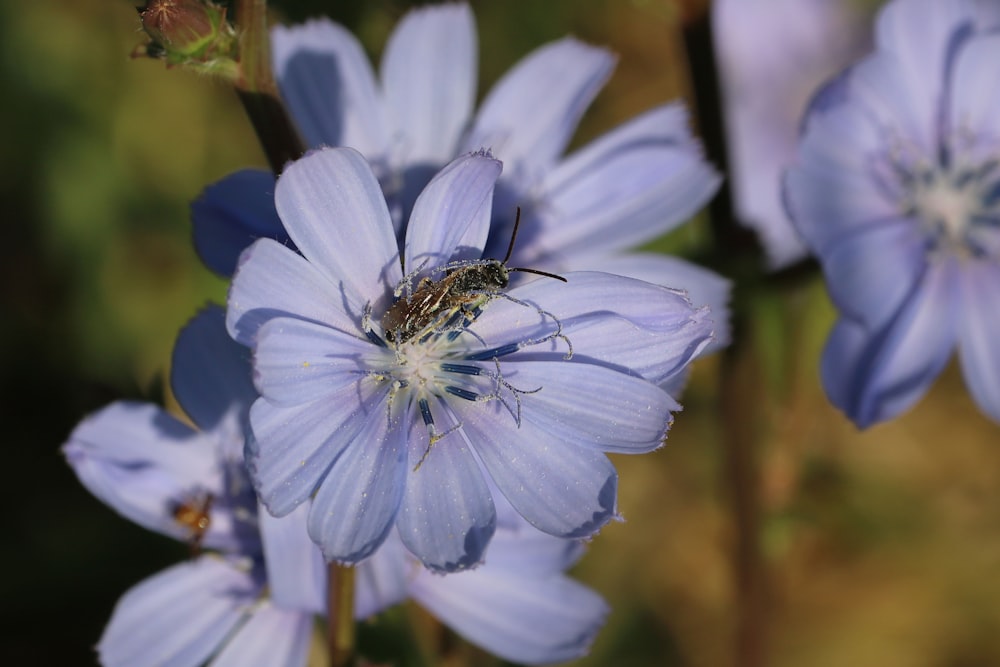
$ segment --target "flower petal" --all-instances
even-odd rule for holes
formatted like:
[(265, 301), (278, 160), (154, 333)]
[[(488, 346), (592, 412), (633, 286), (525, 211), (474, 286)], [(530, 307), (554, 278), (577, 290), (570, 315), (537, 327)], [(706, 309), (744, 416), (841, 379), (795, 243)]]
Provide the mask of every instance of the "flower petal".
[(422, 268), (434, 268), (453, 260), (479, 259), (489, 233), (494, 187), (502, 169), (501, 163), (485, 153), (472, 153), (454, 160), (433, 178), (416, 200), (407, 230), (404, 254), (406, 271), (410, 273)]
[(824, 386), (831, 401), (840, 408), (861, 428), (896, 417), (919, 400), (950, 358), (956, 337), (956, 310), (960, 295), (953, 260), (944, 260), (942, 264), (930, 267), (896, 315), (883, 330), (873, 335), (854, 322), (842, 320), (833, 331), (824, 350), (821, 367)]
[(719, 186), (720, 176), (705, 160), (700, 147), (687, 128), (687, 114), (681, 104), (661, 106), (645, 113), (579, 150), (546, 174), (539, 191), (543, 204), (536, 213), (542, 230), (536, 238), (549, 244), (542, 253), (571, 256), (603, 254), (633, 247), (663, 234), (691, 217), (708, 202)]
[(282, 242), (287, 241), (287, 235), (274, 207), (275, 177), (270, 171), (247, 169), (234, 173), (207, 187), (191, 205), (194, 246), (199, 256), (208, 268), (225, 277), (231, 276), (235, 271), (240, 253), (258, 238), (269, 238)]
[(831, 297), (844, 316), (864, 324), (868, 330), (877, 330), (895, 315), (926, 269), (926, 236), (915, 221), (907, 219), (896, 219), (868, 227), (843, 237), (839, 242), (831, 245), (821, 259)]
[(962, 290), (961, 319), (956, 326), (959, 333), (959, 355), (964, 376), (970, 392), (981, 410), (994, 420), (1000, 421), (1000, 349), (997, 345), (1000, 334), (1000, 293), (995, 287), (1000, 284), (1000, 269), (994, 264), (986, 262), (970, 262), (965, 268), (962, 278)]
[(372, 366), (365, 363), (366, 357), (383, 351), (369, 343), (321, 324), (298, 319), (281, 317), (268, 321), (259, 329), (254, 356), (254, 381), (262, 396), (275, 405), (290, 406), (314, 401), (321, 397), (340, 392), (347, 386), (357, 385), (365, 376), (366, 370)]
[(226, 415), (235, 412), (242, 422), (257, 394), (252, 383), (248, 351), (229, 337), (226, 331), (224, 309), (213, 304), (200, 312), (181, 330), (175, 343), (171, 363), (171, 388), (179, 404), (201, 430), (210, 431), (219, 426)]
[[(487, 350), (552, 336), (558, 325), (562, 326), (562, 333), (572, 344), (576, 362), (598, 363), (636, 374), (656, 384), (662, 383), (681, 371), (712, 339), (712, 323), (707, 309), (695, 309), (681, 292), (624, 277), (594, 272), (566, 273), (567, 283), (546, 279), (539, 279), (517, 287), (508, 293), (514, 299), (494, 298), (471, 328)], [(565, 340), (557, 338), (551, 344), (523, 346), (523, 353), (536, 357), (544, 352), (552, 359), (564, 358), (566, 350)], [(506, 359), (517, 360), (513, 354)]]
[(366, 422), (381, 419), (385, 413), (384, 405), (376, 396), (385, 391), (369, 383), (345, 386), (339, 392), (322, 397), (313, 402), (291, 407), (277, 406), (262, 398), (252, 405), (250, 416), (253, 434), (247, 440), (246, 459), (248, 470), (261, 500), (273, 516), (284, 516), (308, 498), (316, 489), (334, 461), (347, 446), (351, 444)]
[(258, 517), (271, 600), (279, 607), (322, 614), (326, 612), (327, 568), (320, 551), (309, 537), (307, 530), (308, 504), (304, 503), (289, 514), (280, 518), (273, 517), (261, 507), (258, 512)]
[(348, 448), (344, 449), (315, 495), (308, 523), (310, 536), (322, 549), (326, 560), (347, 563), (356, 563), (373, 553), (385, 539), (393, 525), (405, 487), (408, 470), (406, 440), (410, 420), (407, 414), (391, 427), (386, 413), (370, 415)]
[(360, 317), (366, 303), (372, 302), (396, 286), (401, 277), (398, 247), (382, 189), (364, 157), (352, 148), (329, 148), (314, 152), (287, 166), (277, 183), (275, 205), (289, 235), (306, 258), (331, 279), (337, 291), (330, 295), (344, 299), (347, 312)]
[(513, 507), (533, 525), (544, 532), (561, 537), (582, 537), (594, 534), (616, 514), (617, 473), (608, 459), (600, 452), (573, 446), (552, 437), (535, 424), (523, 419), (519, 426), (506, 407), (499, 402), (459, 402), (455, 403), (454, 408), (462, 429), (495, 483)]
[(714, 351), (729, 344), (731, 337), (730, 312), (729, 306), (733, 286), (729, 280), (711, 270), (677, 257), (648, 253), (628, 253), (586, 259), (578, 262), (572, 258), (567, 263), (567, 271), (588, 270), (614, 274), (684, 291), (694, 307), (708, 306), (713, 324), (714, 340), (705, 352)]
[(222, 481), (216, 469), (215, 443), (212, 438), (198, 434), (189, 427), (154, 405), (120, 401), (112, 404), (83, 420), (72, 433), (63, 448), (68, 461), (85, 487), (97, 497), (123, 516), (148, 529), (182, 540), (189, 536), (187, 529), (175, 520), (172, 511), (175, 503), (195, 489), (218, 494), (222, 494)]
[(313, 629), (313, 615), (308, 612), (278, 608), (268, 601), (255, 608), (249, 619), (228, 642), (220, 653), (207, 667), (245, 667), (249, 665), (268, 665), (276, 667), (305, 667), (309, 653), (310, 641)]
[(326, 19), (317, 19), (295, 27), (276, 26), (271, 32), (272, 62), (281, 92), (309, 146), (332, 145), (345, 145), (354, 147), (373, 161), (386, 154), (388, 145), (387, 126), (372, 67), (361, 45), (349, 31)]
[(257, 331), (262, 324), (272, 318), (292, 315), (303, 319), (321, 323), (335, 329), (362, 337), (361, 314), (347, 313), (342, 299), (328, 277), (299, 254), (271, 240), (263, 239), (256, 242), (244, 252), (230, 288), (227, 303), (227, 330), (237, 342), (249, 347), (254, 345)]
[(1000, 136), (1000, 120), (996, 111), (1000, 106), (1000, 69), (997, 65), (1000, 60), (1000, 35), (992, 34), (973, 39), (957, 54), (953, 72), (952, 93), (949, 97), (950, 106), (948, 116), (950, 123), (949, 136), (961, 137), (973, 146), (981, 144), (994, 155), (996, 138)]
[(418, 574), (411, 585), (412, 596), (442, 621), (468, 640), (506, 660), (524, 664), (544, 664), (568, 661), (586, 654), (595, 635), (603, 624), (609, 609), (601, 597), (588, 588), (560, 574), (541, 577), (518, 571), (494, 567), (491, 556), (487, 564), (473, 571), (454, 576), (439, 577), (425, 571)]
[(259, 593), (260, 587), (249, 574), (235, 567), (227, 561), (211, 556), (204, 557), (174, 566), (134, 586), (119, 601), (97, 647), (101, 664), (109, 666), (157, 665), (164, 667), (197, 667), (220, 647), (242, 618)]
[(411, 11), (400, 21), (385, 47), (381, 69), (387, 117), (405, 164), (444, 164), (458, 152), (458, 141), (470, 118), (474, 102), (477, 78), (477, 50), (475, 25), (471, 10), (465, 5), (456, 4), (432, 7)]
[(520, 389), (533, 392), (521, 398), (523, 421), (534, 424), (557, 441), (605, 452), (640, 453), (651, 451), (663, 445), (673, 419), (670, 412), (680, 410), (680, 405), (664, 391), (648, 381), (598, 365), (557, 361), (504, 362), (502, 369), (505, 380)]
[[(490, 490), (485, 483), (480, 466), (469, 447), (457, 432), (445, 436), (422, 452), (420, 447), (411, 447), (408, 465), (411, 471), (407, 478), (405, 493), (397, 520), (399, 535), (408, 549), (423, 562), (424, 566), (435, 572), (455, 572), (478, 565), (495, 529), (496, 517)], [(426, 441), (427, 436), (420, 432), (427, 428), (419, 420), (411, 426), (410, 443)], [(443, 401), (430, 409), (439, 408), (435, 413), (439, 430), (447, 432), (443, 420), (446, 409)]]
[(566, 38), (538, 48), (523, 59), (496, 84), (481, 105), (470, 135), (464, 143), (467, 150), (490, 149), (506, 164), (507, 176), (522, 186), (534, 185), (556, 161), (569, 141), (582, 114), (610, 75), (614, 65), (614, 57), (604, 50), (589, 46), (571, 38)]

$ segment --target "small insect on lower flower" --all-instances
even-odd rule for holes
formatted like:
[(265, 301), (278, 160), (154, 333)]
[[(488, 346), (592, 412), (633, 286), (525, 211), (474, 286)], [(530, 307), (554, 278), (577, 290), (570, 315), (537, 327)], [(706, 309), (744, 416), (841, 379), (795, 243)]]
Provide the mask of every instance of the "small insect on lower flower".
[[(520, 221), (520, 207), (518, 207), (512, 236), (504, 259), (474, 260), (450, 263), (434, 269), (432, 273), (445, 272), (445, 276), (437, 281), (425, 276), (411, 294), (396, 301), (383, 315), (380, 323), (386, 340), (391, 343), (403, 343), (419, 334), (445, 331), (453, 328), (462, 329), (474, 320), (481, 308), (492, 299), (502, 295), (500, 291), (508, 286), (511, 272), (525, 272), (552, 278), (565, 282), (567, 278), (539, 270), (519, 267), (511, 268), (506, 265), (512, 253)], [(402, 280), (396, 291), (400, 293), (411, 283), (413, 273)]]
[(188, 540), (191, 551), (192, 557), (196, 556), (200, 553), (202, 541), (211, 524), (210, 510), (214, 500), (214, 495), (207, 492), (192, 493), (183, 500), (175, 503), (171, 509), (173, 519), (187, 530), (189, 534)]

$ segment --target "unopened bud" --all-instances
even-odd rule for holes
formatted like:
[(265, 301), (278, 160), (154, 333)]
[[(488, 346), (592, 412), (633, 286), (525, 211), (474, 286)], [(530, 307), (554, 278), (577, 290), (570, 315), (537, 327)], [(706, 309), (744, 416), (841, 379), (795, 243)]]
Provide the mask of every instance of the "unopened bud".
[[(139, 11), (142, 24), (144, 29), (169, 62), (177, 64), (228, 56), (235, 45), (234, 32), (225, 19), (225, 8), (205, 0), (150, 0)], [(158, 49), (146, 49), (152, 56)]]

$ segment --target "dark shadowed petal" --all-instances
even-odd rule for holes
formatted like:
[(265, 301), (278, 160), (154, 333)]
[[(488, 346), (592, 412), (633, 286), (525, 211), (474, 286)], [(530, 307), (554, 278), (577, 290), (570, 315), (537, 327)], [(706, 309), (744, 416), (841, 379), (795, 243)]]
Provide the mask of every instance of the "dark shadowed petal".
[(284, 516), (312, 494), (332, 463), (344, 448), (351, 444), (359, 431), (368, 421), (381, 419), (386, 412), (380, 398), (385, 391), (375, 389), (369, 384), (346, 386), (336, 393), (324, 396), (313, 402), (293, 407), (278, 407), (262, 398), (255, 402), (249, 413), (253, 432), (247, 442), (246, 458), (249, 471), (261, 500), (273, 515)]
[(396, 531), (391, 531), (385, 541), (371, 557), (358, 564), (355, 570), (355, 617), (359, 620), (363, 620), (406, 599), (409, 595), (407, 588), (413, 572), (420, 567), (407, 553)]
[(553, 442), (562, 442), (599, 451), (626, 453), (644, 453), (660, 447), (664, 443), (672, 418), (671, 412), (679, 410), (681, 406), (664, 391), (648, 381), (598, 365), (566, 363), (562, 361), (506, 362), (503, 367), (504, 380), (521, 389), (538, 391), (522, 397), (522, 421), (532, 423), (548, 434)]
[(475, 98), (477, 77), (477, 49), (475, 25), (471, 10), (465, 4), (437, 6), (411, 11), (400, 21), (386, 45), (381, 67), (381, 75), (388, 122), (393, 131), (393, 155), (404, 164), (444, 164), (457, 153), (458, 141), (470, 118)]
[[(406, 489), (397, 519), (399, 534), (407, 548), (433, 571), (453, 572), (466, 569), (478, 564), (494, 531), (496, 517), (491, 495), (475, 457), (460, 433), (455, 432), (442, 438), (428, 450), (423, 451), (418, 447), (411, 447), (408, 465), (412, 472), (407, 476)], [(410, 442), (427, 441), (426, 428), (418, 419), (411, 428)], [(451, 427), (444, 420), (444, 401), (431, 406), (437, 416), (436, 427), (442, 432)]]
[(407, 274), (423, 267), (433, 268), (454, 260), (480, 259), (489, 232), (494, 186), (503, 166), (499, 161), (481, 153), (473, 153), (461, 157), (448, 164), (424, 189), (416, 200), (406, 233), (405, 264)]
[(945, 84), (946, 68), (950, 62), (949, 53), (963, 23), (970, 30), (974, 20), (974, 9), (970, 2), (942, 2), (938, 0), (909, 0), (905, 2), (888, 3), (880, 13), (876, 22), (876, 40), (879, 50), (890, 53), (898, 59), (899, 69), (893, 76), (900, 86), (910, 91), (899, 103), (908, 106), (920, 132), (915, 138), (937, 139), (940, 105)]
[(837, 243), (830, 245), (822, 259), (828, 289), (833, 300), (844, 315), (863, 324), (870, 330), (877, 330), (896, 314), (904, 300), (909, 296), (925, 270), (927, 261), (926, 236), (913, 220), (897, 219), (874, 225), (845, 236)]
[(212, 660), (209, 667), (247, 667), (253, 665), (266, 665), (276, 667), (306, 667), (313, 626), (313, 617), (311, 613), (277, 607), (268, 600), (255, 609), (247, 621), (229, 641), (221, 653)]
[(277, 183), (275, 205), (289, 235), (306, 258), (331, 279), (336, 290), (326, 298), (344, 299), (348, 306), (348, 312), (360, 314), (366, 303), (374, 301), (396, 285), (401, 277), (397, 243), (383, 192), (368, 163), (360, 153), (350, 148), (329, 148), (316, 151), (287, 166)]
[(885, 220), (898, 218), (900, 214), (898, 193), (885, 191), (874, 174), (877, 159), (886, 152), (886, 131), (855, 105), (844, 105), (832, 111), (810, 117), (805, 135), (800, 145), (798, 163), (787, 172), (785, 183), (785, 200), (789, 213), (807, 244), (820, 256), (843, 235)]
[(617, 473), (607, 457), (600, 452), (573, 446), (552, 437), (537, 426), (525, 420), (518, 426), (510, 412), (497, 401), (487, 402), (455, 402), (455, 411), (462, 424), (462, 428), (493, 480), (512, 506), (533, 525), (544, 532), (561, 537), (581, 537), (594, 534), (616, 514)]
[(286, 516), (279, 518), (271, 516), (263, 507), (259, 508), (258, 517), (271, 600), (279, 607), (316, 613), (326, 613), (326, 565), (318, 548), (309, 537), (307, 530), (309, 503), (304, 503)]
[(543, 176), (564, 150), (582, 114), (610, 75), (615, 60), (607, 51), (586, 45), (572, 38), (566, 38), (539, 48), (523, 59), (496, 84), (481, 105), (471, 133), (464, 143), (467, 150), (490, 149), (506, 166), (506, 177), (523, 186), (532, 184)]
[(369, 342), (316, 323), (292, 318), (276, 318), (265, 323), (259, 330), (254, 355), (254, 382), (261, 395), (274, 404), (286, 406), (302, 404), (339, 392), (345, 387), (359, 383), (372, 365), (367, 362), (369, 356), (385, 356), (385, 363), (391, 363), (391, 354)]
[(194, 245), (202, 261), (213, 271), (227, 277), (234, 273), (240, 253), (258, 238), (271, 238), (280, 242), (288, 239), (274, 206), (275, 179), (272, 172), (248, 168), (232, 174), (206, 188), (191, 206)]
[(648, 253), (629, 253), (586, 259), (578, 261), (571, 257), (566, 263), (568, 271), (589, 270), (619, 275), (671, 288), (685, 291), (694, 308), (708, 306), (713, 324), (714, 342), (705, 350), (709, 352), (727, 345), (730, 341), (730, 316), (729, 307), (732, 285), (730, 281), (711, 270), (677, 257)]
[(1000, 134), (1000, 114), (996, 113), (1000, 105), (1000, 35), (994, 34), (973, 39), (958, 53), (953, 76), (952, 93), (949, 97), (950, 105), (948, 118), (951, 122), (950, 136), (961, 136), (976, 133), (967, 138), (984, 141), (986, 150), (995, 151), (995, 143)]
[(374, 160), (385, 155), (388, 143), (388, 130), (372, 67), (359, 42), (348, 30), (326, 19), (317, 19), (295, 27), (275, 27), (272, 31), (272, 62), (281, 92), (309, 146), (332, 145), (349, 145)]
[(323, 481), (314, 499), (308, 522), (310, 536), (321, 547), (327, 561), (355, 563), (370, 555), (384, 540), (393, 525), (404, 490), (408, 471), (406, 440), (411, 416), (404, 415), (390, 427), (387, 413), (379, 413), (368, 418), (350, 446), (343, 451)]
[(225, 312), (221, 306), (211, 305), (199, 313), (181, 330), (175, 343), (171, 363), (171, 387), (177, 400), (185, 412), (200, 429), (208, 431), (218, 426), (225, 415), (234, 410), (244, 417), (257, 394), (252, 384), (249, 351), (231, 339), (225, 328)]
[(181, 540), (188, 538), (187, 529), (174, 519), (173, 510), (176, 502), (197, 489), (221, 495), (223, 482), (216, 469), (216, 443), (212, 438), (198, 434), (184, 424), (154, 405), (128, 402), (116, 402), (83, 420), (72, 433), (63, 449), (69, 463), (87, 489), (117, 512), (141, 526)]
[(548, 173), (539, 188), (539, 196), (545, 203), (537, 212), (545, 233), (537, 237), (552, 245), (543, 251), (567, 256), (609, 253), (637, 245), (663, 234), (691, 217), (708, 202), (720, 183), (720, 176), (705, 160), (700, 147), (690, 134), (683, 105), (675, 104), (662, 106), (645, 113), (579, 150)]
[[(555, 316), (562, 325), (563, 333), (573, 345), (575, 362), (607, 365), (637, 374), (658, 385), (684, 368), (711, 341), (713, 324), (708, 309), (694, 309), (682, 292), (624, 277), (595, 272), (566, 273), (567, 283), (546, 279), (539, 279), (511, 290), (510, 295), (524, 303), (520, 304), (504, 298), (494, 299), (475, 323), (474, 330), (488, 349), (552, 334), (556, 326), (551, 316), (542, 316), (536, 309), (541, 308)], [(524, 354), (534, 356), (551, 349), (550, 359), (563, 358), (567, 348), (564, 341), (557, 339), (549, 344), (525, 347)]]
[(835, 328), (824, 350), (822, 361), (823, 382), (830, 399), (839, 407), (861, 428), (896, 417), (919, 400), (950, 358), (957, 337), (956, 320), (958, 303), (961, 299), (954, 261), (949, 259), (930, 268), (892, 321), (882, 330), (873, 335), (861, 329), (859, 325), (844, 321)]
[(227, 329), (232, 337), (244, 346), (253, 346), (260, 326), (265, 322), (276, 317), (290, 316), (321, 323), (333, 328), (362, 337), (361, 322), (362, 312), (351, 313), (344, 294), (338, 294), (336, 285), (323, 273), (300, 255), (270, 240), (259, 240), (241, 255), (241, 263), (231, 284), (227, 301)]
[(964, 376), (970, 392), (980, 408), (995, 421), (1000, 421), (1000, 344), (1000, 289), (1000, 268), (996, 264), (985, 262), (969, 262), (964, 268), (962, 278), (962, 292), (961, 319), (956, 327), (959, 333), (959, 354)]
[(131, 667), (135, 665), (156, 665), (160, 667), (197, 667), (219, 648), (247, 612), (259, 593), (259, 587), (250, 574), (217, 557), (205, 556), (171, 567), (131, 588), (119, 601), (97, 647), (101, 664), (110, 667)]
[(535, 573), (495, 566), (491, 548), (486, 565), (473, 571), (453, 576), (439, 577), (426, 572), (419, 573), (411, 585), (412, 596), (438, 618), (468, 640), (507, 660), (524, 664), (545, 664), (570, 660), (585, 655), (595, 635), (603, 624), (609, 610), (602, 598), (590, 589), (560, 574), (541, 576)]

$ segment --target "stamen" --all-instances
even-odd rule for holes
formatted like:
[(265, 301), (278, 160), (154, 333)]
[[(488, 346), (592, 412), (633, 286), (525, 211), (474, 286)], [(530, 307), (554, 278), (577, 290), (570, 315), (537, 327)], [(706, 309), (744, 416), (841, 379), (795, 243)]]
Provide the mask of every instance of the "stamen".
[(483, 371), (480, 367), (462, 364), (442, 363), (439, 368), (444, 372), (446, 372), (469, 375), (480, 375)]
[(446, 392), (469, 401), (475, 402), (479, 399), (479, 395), (474, 392), (458, 387), (448, 385), (443, 388)]

